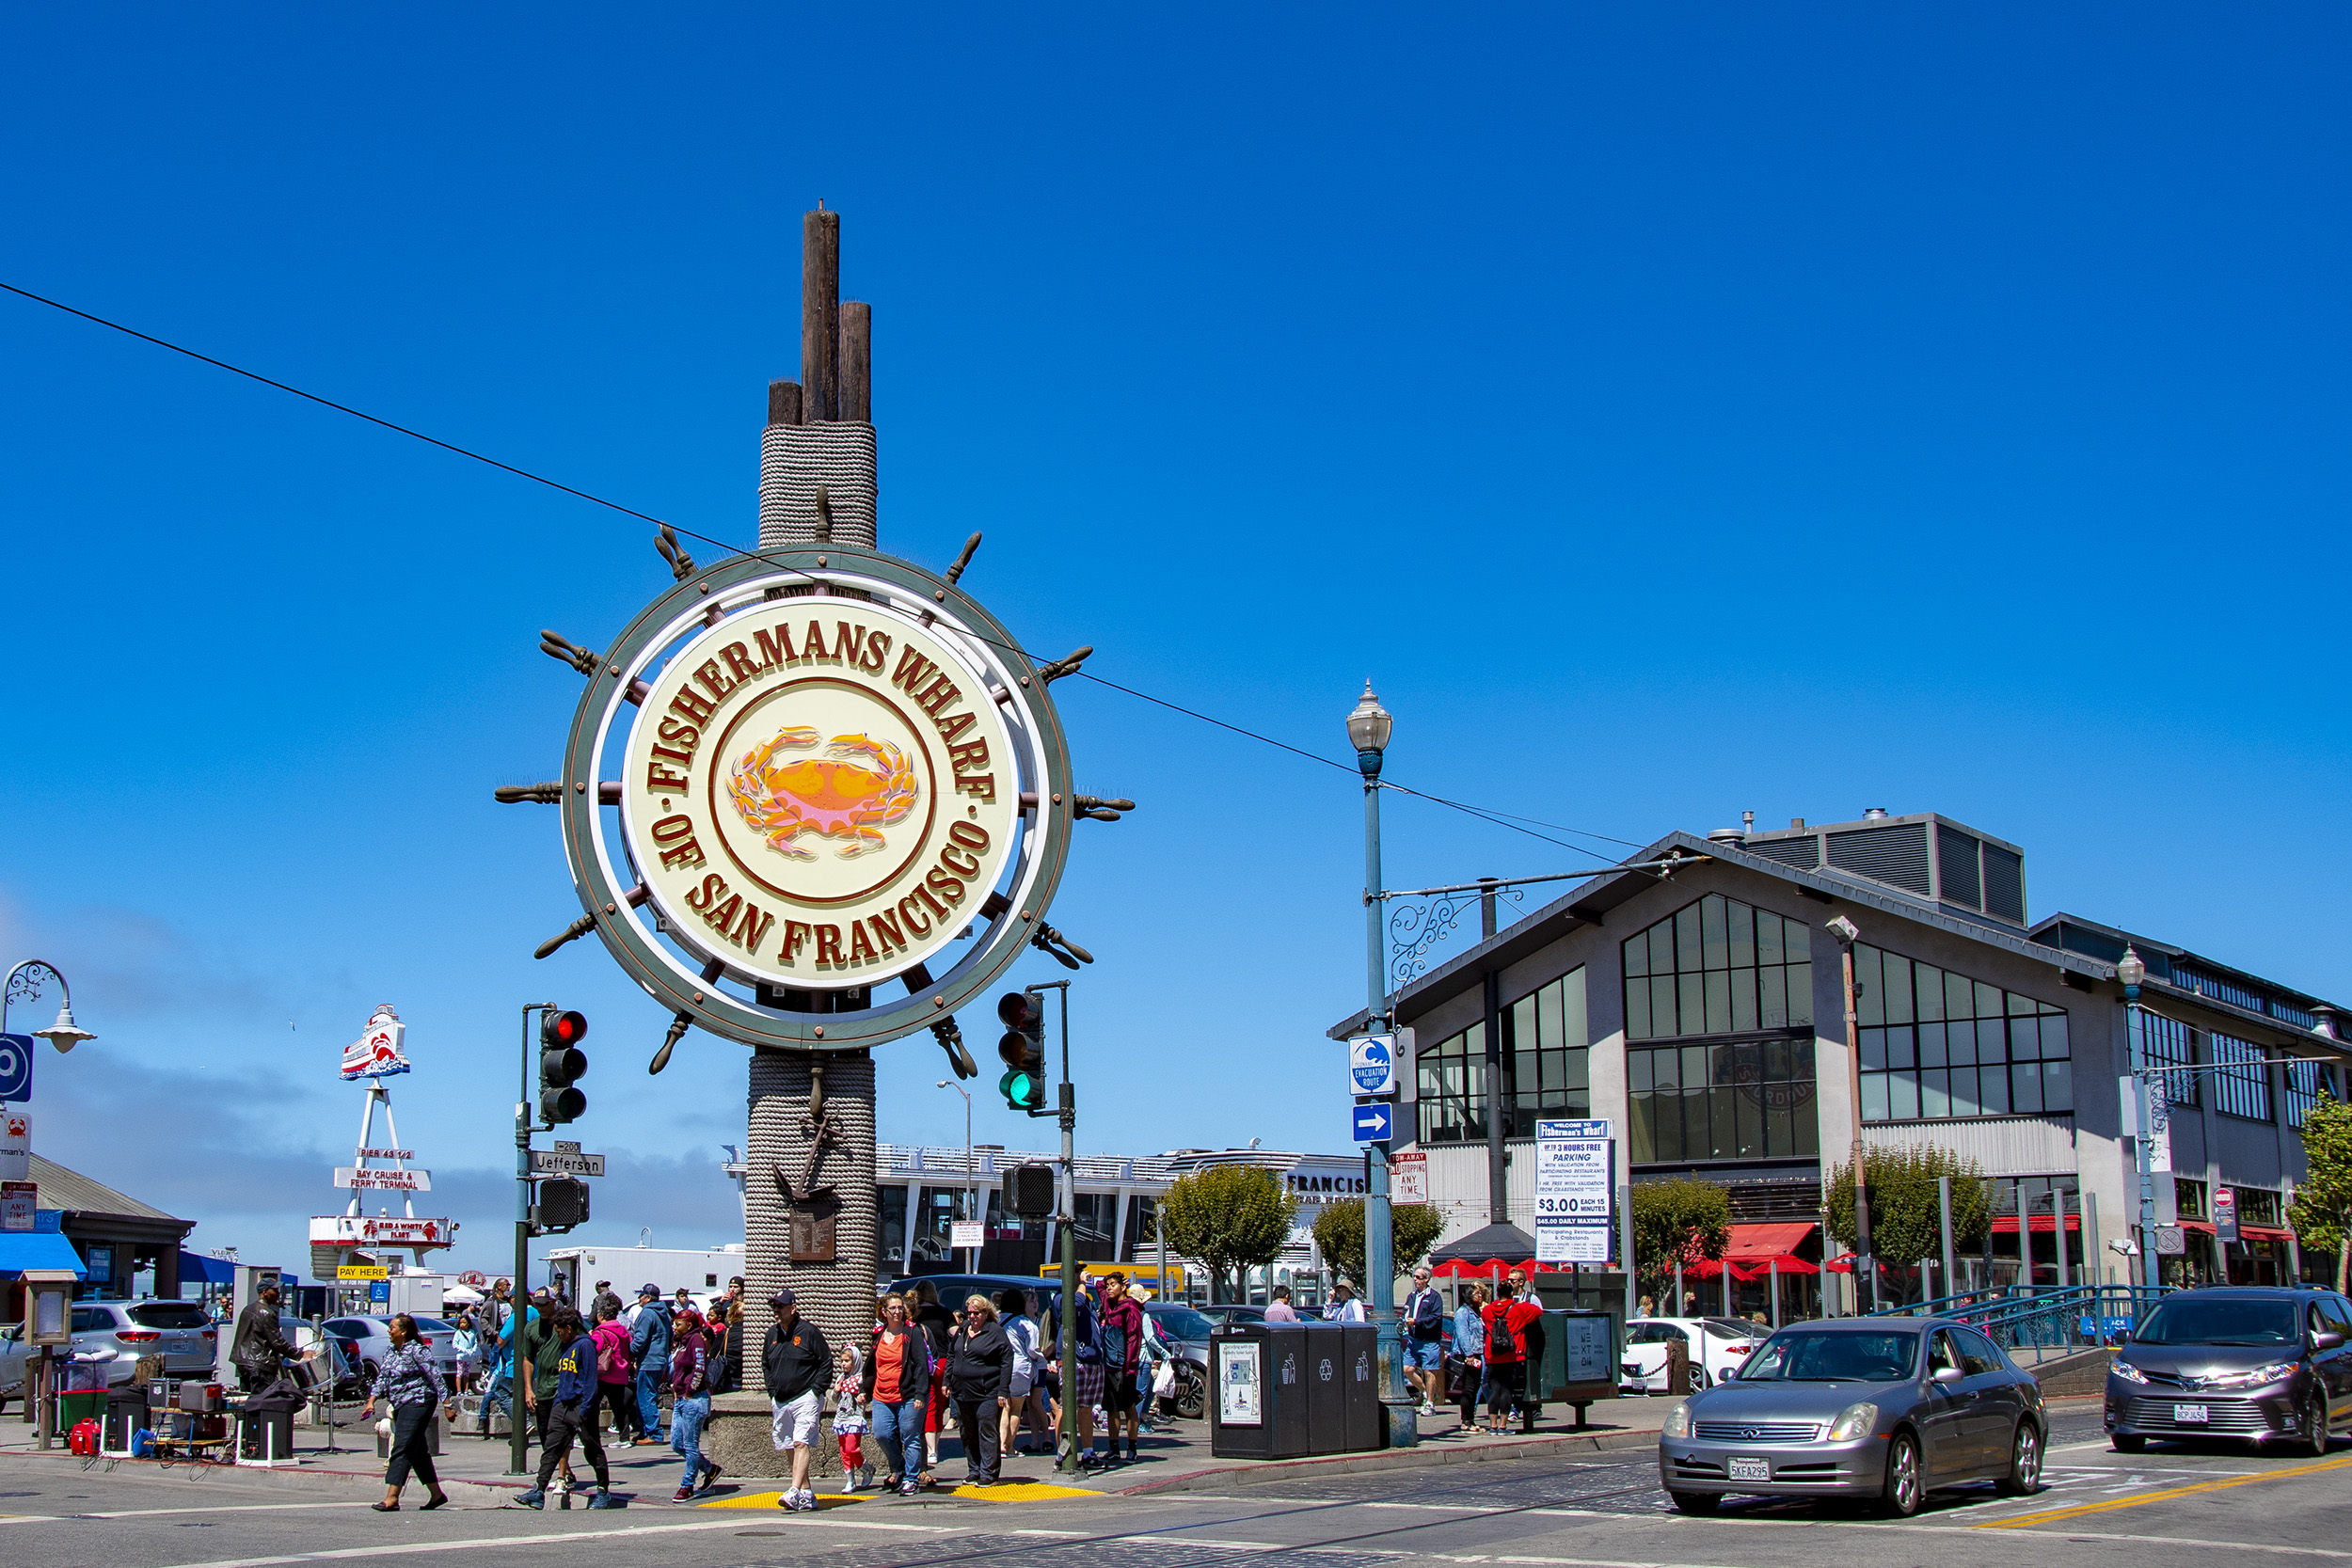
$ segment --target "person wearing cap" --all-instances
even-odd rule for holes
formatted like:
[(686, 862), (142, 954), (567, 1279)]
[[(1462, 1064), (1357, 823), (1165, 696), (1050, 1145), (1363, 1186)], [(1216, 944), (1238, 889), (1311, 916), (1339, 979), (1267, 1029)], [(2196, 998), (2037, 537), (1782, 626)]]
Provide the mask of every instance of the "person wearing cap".
[(779, 1506), (792, 1511), (814, 1512), (817, 1506), (809, 1481), (824, 1389), (835, 1375), (832, 1353), (818, 1326), (799, 1317), (795, 1293), (785, 1288), (771, 1297), (775, 1320), (763, 1345), (763, 1379), (771, 1405), (771, 1440), (775, 1449), (789, 1454), (790, 1487), (778, 1497)]
[(641, 1427), (633, 1446), (655, 1446), (663, 1439), (660, 1397), (672, 1350), (672, 1317), (662, 1304), (659, 1286), (648, 1281), (638, 1288), (640, 1309), (632, 1328), (629, 1350), (637, 1373), (636, 1386)]
[(299, 1351), (285, 1336), (280, 1325), (279, 1290), (276, 1282), (265, 1283), (236, 1319), (231, 1343), (231, 1363), (237, 1369), (244, 1392), (258, 1392), (279, 1376), (283, 1360), (299, 1359)]

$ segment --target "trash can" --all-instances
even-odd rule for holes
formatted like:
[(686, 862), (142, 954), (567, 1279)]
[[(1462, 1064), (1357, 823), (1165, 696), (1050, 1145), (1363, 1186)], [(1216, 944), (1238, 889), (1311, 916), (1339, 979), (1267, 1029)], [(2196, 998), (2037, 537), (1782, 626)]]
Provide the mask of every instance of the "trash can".
[(1381, 1384), (1377, 1359), (1377, 1334), (1371, 1325), (1343, 1324), (1339, 1329), (1343, 1350), (1343, 1445), (1345, 1451), (1369, 1451), (1385, 1446), (1386, 1422), (1381, 1403)]
[(1335, 1454), (1348, 1450), (1346, 1411), (1348, 1349), (1344, 1324), (1312, 1322), (1305, 1326), (1304, 1378), (1308, 1409), (1308, 1452), (1311, 1454)]
[(87, 1419), (103, 1422), (107, 1407), (108, 1396), (104, 1390), (62, 1392), (56, 1396), (56, 1422), (58, 1431), (69, 1433), (81, 1421)]
[(1213, 1456), (1264, 1459), (1295, 1457), (1310, 1452), (1308, 1402), (1305, 1385), (1305, 1330), (1296, 1325), (1241, 1323), (1217, 1327), (1211, 1335), (1211, 1384), (1208, 1402)]

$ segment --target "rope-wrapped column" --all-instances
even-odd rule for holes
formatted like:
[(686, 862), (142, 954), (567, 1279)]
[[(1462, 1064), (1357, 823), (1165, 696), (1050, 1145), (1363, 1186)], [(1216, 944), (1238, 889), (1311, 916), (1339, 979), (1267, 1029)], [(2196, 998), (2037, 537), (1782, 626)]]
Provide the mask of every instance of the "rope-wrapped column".
[(869, 549), (877, 546), (877, 451), (874, 427), (870, 423), (835, 421), (811, 424), (771, 423), (763, 431), (759, 495), (759, 544), (763, 547), (818, 543), (823, 535), (817, 502), (818, 488), (823, 488), (831, 519), (829, 539)]
[[(752, 1053), (749, 1072), (745, 1386), (756, 1386), (759, 1352), (772, 1321), (768, 1300), (779, 1287), (793, 1290), (801, 1315), (815, 1322), (832, 1346), (864, 1345), (873, 1323), (879, 1234), (876, 1175), (875, 1068), (868, 1053), (788, 1053), (762, 1050)], [(834, 1256), (832, 1262), (792, 1262), (792, 1209), (809, 1202), (803, 1188), (812, 1145), (809, 1113), (815, 1069), (822, 1069), (822, 1110), (832, 1128), (831, 1137), (817, 1166), (814, 1186), (832, 1189), (829, 1202), (811, 1207), (832, 1211)], [(790, 1189), (790, 1200), (776, 1180), (780, 1171)]]

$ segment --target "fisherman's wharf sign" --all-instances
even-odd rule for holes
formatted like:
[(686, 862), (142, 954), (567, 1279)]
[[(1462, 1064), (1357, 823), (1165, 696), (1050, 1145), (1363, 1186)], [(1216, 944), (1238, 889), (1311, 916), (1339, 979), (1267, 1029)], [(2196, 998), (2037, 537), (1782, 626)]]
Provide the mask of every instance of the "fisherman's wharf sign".
[(676, 941), (738, 973), (800, 990), (870, 984), (905, 974), (955, 943), (997, 883), (1017, 845), (1021, 800), (1019, 757), (990, 673), (948, 639), (873, 600), (805, 596), (758, 602), (684, 641), (649, 680), (628, 737), (621, 814), (631, 856)]

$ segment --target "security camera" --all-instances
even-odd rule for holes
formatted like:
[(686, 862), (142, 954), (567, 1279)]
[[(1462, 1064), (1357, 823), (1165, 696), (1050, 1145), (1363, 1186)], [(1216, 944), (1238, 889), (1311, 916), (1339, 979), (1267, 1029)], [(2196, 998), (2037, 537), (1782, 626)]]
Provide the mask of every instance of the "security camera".
[(2139, 1250), (2136, 1242), (2128, 1238), (2109, 1239), (2107, 1244), (2110, 1249), (2121, 1255), (2128, 1257), (2137, 1255)]
[(1861, 934), (1859, 928), (1848, 918), (1840, 915), (1827, 923), (1827, 928), (1840, 942), (1851, 943), (1857, 941)]

